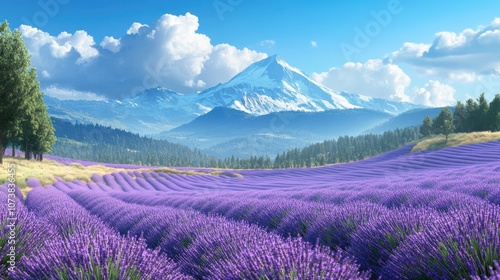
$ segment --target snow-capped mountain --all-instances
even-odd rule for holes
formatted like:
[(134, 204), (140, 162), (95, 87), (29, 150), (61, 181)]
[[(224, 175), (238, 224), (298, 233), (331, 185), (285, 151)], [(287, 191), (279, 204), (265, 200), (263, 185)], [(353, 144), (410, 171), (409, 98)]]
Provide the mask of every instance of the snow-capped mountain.
[(377, 98), (373, 98), (354, 93), (336, 92), (321, 85), (297, 69), (289, 65), (279, 57), (275, 55), (254, 63), (227, 82), (205, 90), (199, 93), (185, 94), (178, 93), (164, 88), (154, 88), (146, 90), (134, 97), (118, 101), (63, 101), (49, 97), (45, 98), (50, 114), (54, 116), (80, 122), (87, 122), (116, 127), (143, 134), (157, 134), (163, 131), (169, 130), (191, 121), (217, 107), (223, 107), (235, 109), (254, 116), (286, 111), (321, 112), (333, 109), (351, 109), (362, 108), (397, 115), (408, 110), (421, 107), (413, 104), (398, 102)]
[(317, 112), (332, 109), (340, 109), (359, 108), (359, 106), (352, 105), (346, 98), (319, 84), (308, 77), (299, 70), (289, 65), (279, 57), (274, 55), (251, 65), (226, 83), (217, 85), (198, 94), (198, 103), (214, 108), (220, 106), (236, 109), (250, 114), (259, 115), (282, 111), (296, 111)]

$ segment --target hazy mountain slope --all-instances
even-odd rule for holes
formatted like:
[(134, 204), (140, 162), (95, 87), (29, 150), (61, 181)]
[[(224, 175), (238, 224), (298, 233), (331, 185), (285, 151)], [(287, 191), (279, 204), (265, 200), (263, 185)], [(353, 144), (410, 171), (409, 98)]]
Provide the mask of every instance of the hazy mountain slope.
[[(405, 112), (401, 114), (390, 119), (383, 123), (365, 131), (365, 133), (382, 133), (389, 130), (393, 130), (399, 128), (403, 128), (411, 126), (421, 125), (425, 117), (429, 116), (433, 118), (438, 115), (443, 108), (426, 108), (422, 109), (416, 109)], [(453, 112), (455, 107), (448, 107)]]
[[(193, 147), (206, 149), (211, 147), (236, 138), (242, 138), (265, 135), (295, 140), (288, 142), (296, 144), (298, 140), (304, 144), (345, 135), (357, 135), (368, 129), (389, 119), (391, 115), (386, 113), (363, 109), (331, 110), (320, 112), (300, 112), (292, 111), (280, 112), (259, 116), (253, 116), (244, 112), (229, 108), (219, 107), (206, 114), (197, 118), (191, 122), (162, 134), (166, 139), (180, 143), (184, 143)], [(246, 148), (260, 151), (266, 147), (257, 147), (253, 144)], [(294, 146), (286, 146), (287, 149)]]

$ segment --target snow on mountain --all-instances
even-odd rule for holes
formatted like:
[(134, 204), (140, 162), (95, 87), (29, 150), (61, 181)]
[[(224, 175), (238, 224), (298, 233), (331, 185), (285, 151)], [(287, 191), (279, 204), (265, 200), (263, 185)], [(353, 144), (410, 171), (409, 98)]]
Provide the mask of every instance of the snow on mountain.
[(387, 99), (377, 98), (370, 97), (354, 93), (341, 92), (340, 95), (347, 99), (352, 105), (367, 109), (379, 111), (388, 113), (394, 115), (398, 115), (409, 110), (418, 108), (422, 108), (423, 106), (407, 102), (392, 101)]
[(319, 84), (308, 77), (299, 70), (289, 65), (279, 57), (275, 55), (253, 64), (227, 82), (206, 90), (197, 95), (200, 103), (208, 107), (224, 106), (240, 110), (255, 115), (259, 115), (282, 111), (298, 111), (315, 112), (333, 109), (359, 108), (350, 103), (346, 98)]

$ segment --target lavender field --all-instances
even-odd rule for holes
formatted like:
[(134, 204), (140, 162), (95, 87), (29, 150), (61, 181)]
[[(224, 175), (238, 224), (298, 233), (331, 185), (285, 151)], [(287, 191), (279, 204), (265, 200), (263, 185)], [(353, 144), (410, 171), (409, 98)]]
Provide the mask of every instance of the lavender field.
[[(500, 279), (500, 142), (489, 142), (410, 154), (412, 146), (406, 146), (397, 150), (358, 162), (314, 168), (271, 170), (228, 170), (217, 176), (209, 174), (186, 175), (136, 171), (129, 166), (129, 172), (117, 172), (102, 176), (95, 174), (89, 183), (76, 180), (72, 182), (61, 181), (43, 187), (35, 178), (27, 183), (34, 188), (24, 202), (18, 193), (18, 269), (14, 272), (6, 272), (6, 256), (0, 262), (0, 271), (10, 279), (379, 279)], [(3, 223), (0, 250), (6, 246), (7, 234)], [(7, 216), (6, 207), (1, 207), (2, 222)], [(75, 161), (53, 158), (67, 164)], [(4, 194), (0, 192), (1, 201), (7, 201)], [(94, 163), (79, 162), (85, 166)]]

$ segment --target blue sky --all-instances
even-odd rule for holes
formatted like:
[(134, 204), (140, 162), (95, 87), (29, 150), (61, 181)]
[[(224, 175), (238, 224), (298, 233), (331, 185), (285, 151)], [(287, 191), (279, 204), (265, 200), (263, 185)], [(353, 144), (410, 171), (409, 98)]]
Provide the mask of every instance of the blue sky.
[[(500, 58), (496, 58), (495, 51), (500, 45), (500, 32), (495, 19), (500, 16), (500, 2), (479, 0), (471, 4), (467, 1), (393, 0), (367, 1), (268, 1), (254, 0), (177, 1), (155, 0), (129, 1), (23, 0), (4, 3), (0, 18), (8, 20), (12, 28), (21, 27), (46, 93), (64, 98), (128, 97), (149, 86), (165, 86), (184, 93), (195, 92), (226, 80), (252, 63), (268, 55), (277, 54), (288, 62), (334, 90), (354, 91), (362, 94), (438, 106), (450, 104), (485, 91), (490, 100), (500, 89), (498, 74)], [(135, 21), (147, 26), (141, 32), (129, 29)], [(153, 42), (154, 30), (158, 31)]]

